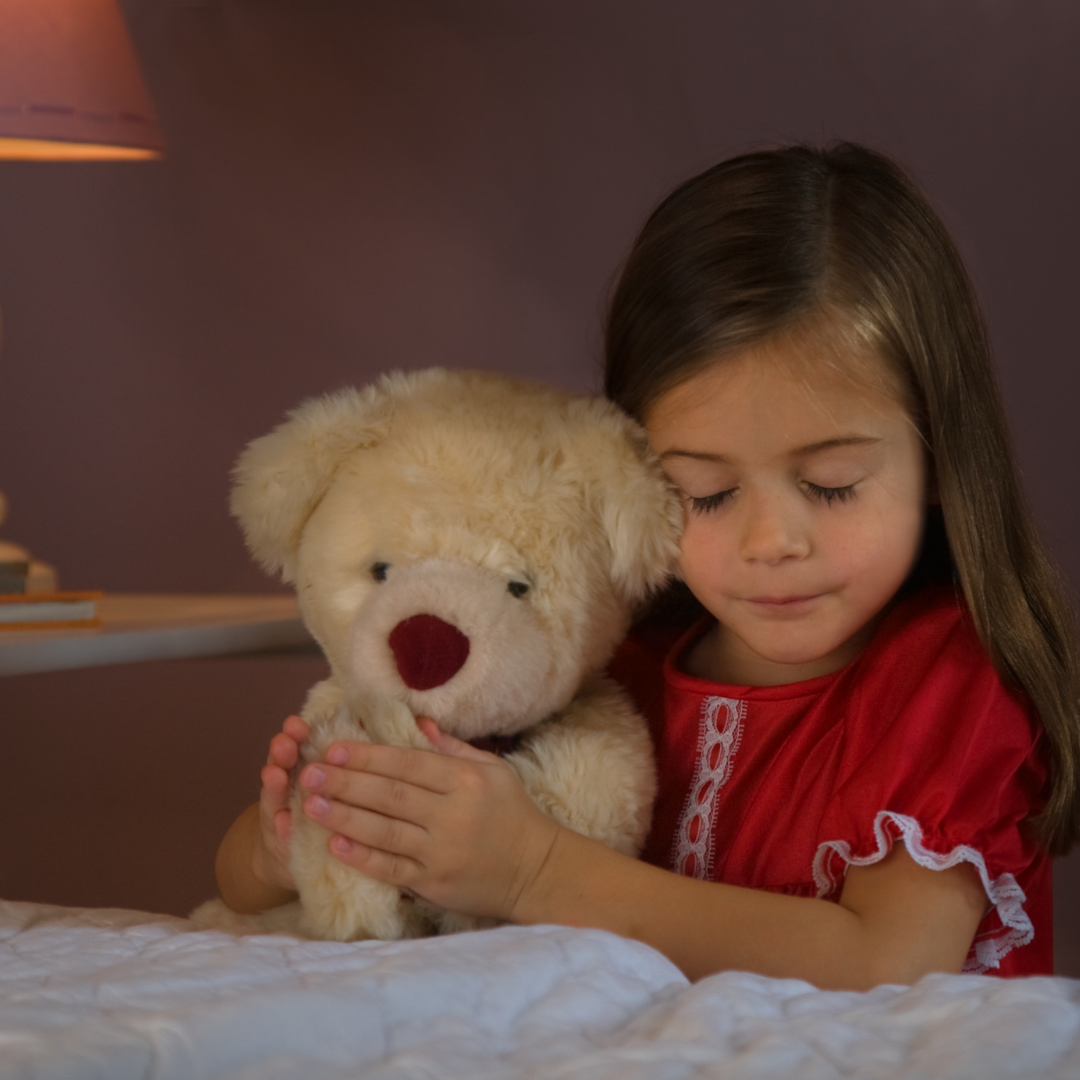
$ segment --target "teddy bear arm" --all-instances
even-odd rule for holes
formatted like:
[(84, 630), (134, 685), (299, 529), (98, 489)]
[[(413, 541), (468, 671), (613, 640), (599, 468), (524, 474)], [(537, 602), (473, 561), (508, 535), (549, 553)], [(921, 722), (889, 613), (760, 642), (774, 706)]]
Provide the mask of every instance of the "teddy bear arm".
[[(394, 939), (420, 936), (429, 931), (428, 920), (402, 897), (399, 888), (371, 879), (334, 858), (327, 847), (331, 832), (309, 819), (302, 811), (303, 793), (295, 787), (289, 800), (294, 820), (289, 864), (301, 898), (298, 929), (304, 936), (332, 940)], [(311, 738), (302, 747), (302, 761), (319, 760), (332, 742), (346, 739), (369, 743), (370, 737), (349, 706), (344, 691), (333, 677), (313, 686), (300, 715), (312, 728)]]
[(299, 931), (307, 937), (343, 941), (372, 939), (389, 940), (422, 936), (431, 930), (429, 919), (405, 898), (397, 887), (369, 877), (337, 860), (329, 851), (330, 831), (310, 820), (301, 810), (303, 795), (296, 790), (291, 797), (293, 816), (290, 866), (300, 897)]
[(306, 936), (319, 939), (345, 941), (373, 939), (392, 940), (422, 936), (430, 930), (428, 924), (396, 887), (369, 877), (335, 859), (328, 850), (329, 831), (294, 812), (293, 848), (291, 866), (301, 900), (300, 931)]
[(336, 678), (332, 677), (317, 683), (310, 689), (299, 715), (311, 727), (311, 736), (301, 749), (301, 756), (304, 761), (315, 760), (321, 757), (332, 741), (345, 738), (367, 741), (362, 728), (349, 714), (344, 690)]
[(597, 678), (560, 714), (541, 725), (520, 750), (508, 756), (507, 761), (517, 770), (529, 794), (545, 813), (563, 825), (631, 856), (640, 853), (649, 827), (656, 788), (656, 772), (647, 725), (623, 691), (607, 678)]

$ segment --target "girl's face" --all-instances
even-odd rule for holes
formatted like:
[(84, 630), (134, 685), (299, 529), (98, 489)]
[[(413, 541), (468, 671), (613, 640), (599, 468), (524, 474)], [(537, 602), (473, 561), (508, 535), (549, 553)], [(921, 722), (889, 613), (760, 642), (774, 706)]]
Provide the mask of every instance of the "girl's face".
[(923, 444), (899, 399), (883, 361), (874, 356), (860, 366), (831, 364), (813, 347), (797, 340), (752, 350), (710, 366), (662, 396), (648, 413), (645, 426), (667, 474), (683, 494), (686, 507), (680, 566), (683, 581), (719, 623), (687, 658), (691, 673), (735, 685), (780, 685), (836, 671), (857, 655), (915, 562), (921, 541), (927, 501), (927, 470)]

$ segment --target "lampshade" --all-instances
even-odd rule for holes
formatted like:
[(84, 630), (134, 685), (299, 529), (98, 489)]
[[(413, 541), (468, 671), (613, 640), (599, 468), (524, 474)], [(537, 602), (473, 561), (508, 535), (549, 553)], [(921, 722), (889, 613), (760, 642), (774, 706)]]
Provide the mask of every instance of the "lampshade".
[(0, 158), (102, 160), (159, 157), (164, 145), (117, 0), (0, 0)]

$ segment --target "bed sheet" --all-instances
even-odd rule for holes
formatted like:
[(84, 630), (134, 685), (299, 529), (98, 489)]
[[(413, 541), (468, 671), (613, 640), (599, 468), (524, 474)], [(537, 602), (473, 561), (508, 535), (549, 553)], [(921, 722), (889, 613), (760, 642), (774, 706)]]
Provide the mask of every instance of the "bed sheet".
[(691, 985), (664, 957), (645, 946), (602, 932), (553, 927), (507, 928), (415, 942), (341, 944), (262, 935), (240, 937), (192, 929), (185, 920), (145, 913), (0, 902), (0, 1080), (124, 1080), (128, 1078), (254, 1080), (430, 1077), (479, 1079), (552, 1077), (579, 1080), (679, 1080), (692, 1077), (821, 1080), (825, 1078), (1080, 1078), (1080, 982), (1059, 977), (1004, 981), (985, 976), (929, 976), (912, 988), (883, 986), (866, 993), (823, 992), (802, 982), (726, 972)]

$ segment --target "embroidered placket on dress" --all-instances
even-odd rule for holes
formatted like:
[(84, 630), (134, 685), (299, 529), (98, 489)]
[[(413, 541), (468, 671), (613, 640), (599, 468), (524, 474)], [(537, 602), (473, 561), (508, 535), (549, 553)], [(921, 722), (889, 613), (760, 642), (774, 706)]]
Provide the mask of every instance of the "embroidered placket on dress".
[(713, 818), (717, 794), (730, 778), (735, 756), (741, 741), (746, 710), (746, 701), (710, 695), (702, 703), (696, 769), (676, 832), (676, 842), (672, 867), (679, 874), (704, 880), (711, 880), (714, 860), (713, 839)]

